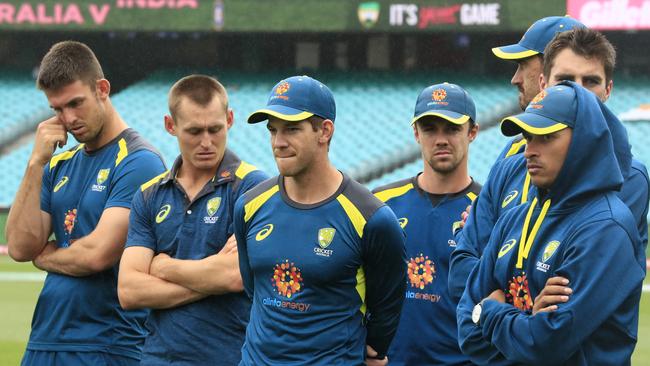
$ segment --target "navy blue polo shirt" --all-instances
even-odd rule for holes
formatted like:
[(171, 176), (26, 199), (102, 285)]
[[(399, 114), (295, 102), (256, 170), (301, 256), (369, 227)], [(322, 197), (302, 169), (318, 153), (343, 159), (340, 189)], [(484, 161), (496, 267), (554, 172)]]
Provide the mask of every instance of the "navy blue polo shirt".
[[(175, 178), (182, 162), (179, 156), (170, 172), (166, 172), (144, 184), (134, 198), (130, 219), (127, 247), (140, 246), (152, 249), (155, 254), (165, 253), (176, 259), (201, 259), (214, 254), (221, 250), (233, 232), (232, 217), (234, 204), (239, 196), (267, 178), (266, 174), (249, 164), (242, 161), (231, 151), (227, 150), (215, 175), (196, 196), (193, 201), (189, 201), (185, 192)], [(206, 364), (219, 360), (220, 365), (236, 365), (239, 361), (250, 310), (250, 299), (243, 292), (211, 296), (195, 302), (170, 309), (154, 309), (146, 323), (149, 333), (145, 341), (142, 359), (142, 365), (172, 363)]]

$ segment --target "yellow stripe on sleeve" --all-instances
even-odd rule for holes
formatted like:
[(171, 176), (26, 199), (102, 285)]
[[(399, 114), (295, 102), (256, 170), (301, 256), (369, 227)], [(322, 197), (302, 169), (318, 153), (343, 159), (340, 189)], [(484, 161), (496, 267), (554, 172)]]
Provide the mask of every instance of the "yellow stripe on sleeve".
[(50, 163), (50, 170), (54, 168), (58, 163), (58, 162), (71, 159), (76, 153), (84, 147), (84, 144), (80, 144), (73, 150), (67, 151), (56, 155), (51, 158)]
[(169, 170), (166, 171), (153, 178), (141, 185), (141, 191), (144, 191), (151, 186), (155, 184), (164, 178), (169, 172)]
[(476, 199), (477, 195), (473, 192), (468, 192), (466, 196), (473, 202)]
[(348, 198), (342, 194), (337, 197), (337, 199), (351, 221), (359, 237), (362, 237), (364, 228), (366, 223), (365, 219), (361, 213), (357, 208)]
[(365, 315), (366, 311), (366, 284), (365, 273), (363, 267), (359, 267), (356, 277), (356, 290), (359, 295), (362, 302), (360, 309), (361, 313)]
[(257, 167), (242, 161), (235, 173), (235, 174), (237, 178), (242, 179), (248, 174), (253, 171), (257, 170)]
[(279, 187), (277, 184), (272, 187), (258, 196), (253, 199), (244, 206), (245, 215), (244, 218), (245, 222), (248, 222), (264, 203), (270, 199), (273, 195), (279, 191)]
[(406, 184), (406, 185), (389, 189), (375, 193), (376, 197), (383, 202), (385, 202), (393, 198), (406, 194), (410, 190), (414, 188), (414, 185), (411, 183)]
[(128, 149), (127, 144), (124, 138), (121, 138), (118, 142), (119, 150), (116, 158), (115, 165), (116, 166), (118, 166), (124, 158), (128, 156)]
[(521, 139), (523, 140), (513, 143), (508, 151), (505, 156), (506, 158), (514, 155), (517, 154), (522, 146), (526, 145), (527, 141), (525, 139)]

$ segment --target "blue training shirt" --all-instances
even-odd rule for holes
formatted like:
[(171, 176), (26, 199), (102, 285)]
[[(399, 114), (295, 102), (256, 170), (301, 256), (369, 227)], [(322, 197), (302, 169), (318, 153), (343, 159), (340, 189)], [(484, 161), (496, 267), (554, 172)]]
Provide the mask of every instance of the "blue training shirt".
[[(135, 196), (131, 213), (127, 247), (142, 246), (153, 250), (155, 254), (164, 253), (179, 259), (201, 259), (219, 252), (233, 233), (232, 221), (234, 204), (238, 197), (268, 177), (265, 173), (242, 161), (232, 151), (226, 150), (224, 157), (212, 180), (208, 182), (190, 203), (183, 189), (175, 179), (182, 162), (179, 156), (171, 170), (142, 185), (141, 189)], [(153, 309), (146, 323), (149, 334), (146, 338), (141, 365), (173, 364), (201, 365), (214, 363), (218, 360), (219, 365), (237, 365), (241, 358), (241, 351), (250, 310), (250, 301), (244, 292), (210, 296), (195, 302), (169, 309)]]
[(458, 344), (458, 332), (456, 322), (456, 302), (450, 298), (447, 283), (450, 254), (456, 246), (453, 233), (461, 218), (461, 214), (479, 193), (482, 186), (474, 182), (461, 191), (453, 194), (432, 194), (424, 191), (419, 187), (416, 176), (411, 178), (392, 183), (374, 190), (375, 195), (393, 210), (406, 233), (407, 268), (408, 276), (405, 300), (398, 329), (388, 353), (390, 366), (424, 365), (472, 365), (468, 357), (462, 354)]
[[(121, 207), (130, 208), (133, 195), (141, 184), (164, 171), (165, 167), (158, 153), (132, 129), (126, 129), (112, 141), (98, 150), (86, 152), (82, 144), (53, 157), (44, 169), (41, 197), (41, 209), (50, 214), (53, 230), (59, 247), (64, 248), (74, 244), (74, 240), (84, 237), (94, 230), (104, 210), (111, 207)], [(147, 311), (124, 311), (119, 304), (117, 294), (118, 264), (111, 268), (89, 276), (75, 277), (54, 273), (48, 273), (34, 312), (28, 350), (42, 351), (105, 352), (138, 359), (145, 334), (143, 324)]]
[(307, 205), (292, 201), (286, 193), (281, 175), (262, 183), (239, 199), (235, 208), (235, 226), (242, 276), (245, 288), (253, 303), (240, 365), (364, 365), (366, 343), (381, 354), (385, 354), (396, 330), (404, 297), (406, 276), (404, 234), (392, 211), (358, 183), (344, 175), (340, 188), (329, 198), (319, 203)]

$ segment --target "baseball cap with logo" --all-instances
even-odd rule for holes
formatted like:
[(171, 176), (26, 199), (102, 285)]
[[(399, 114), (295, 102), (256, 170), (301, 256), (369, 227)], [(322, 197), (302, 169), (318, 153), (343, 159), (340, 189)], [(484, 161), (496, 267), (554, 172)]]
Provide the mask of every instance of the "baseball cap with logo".
[(413, 124), (422, 118), (428, 116), (434, 116), (442, 118), (454, 124), (463, 124), (470, 120), (476, 121), (476, 110), (474, 102), (470, 95), (462, 88), (456, 84), (446, 83), (430, 85), (420, 93), (417, 99), (414, 112), (414, 117), (411, 124)]
[(577, 99), (575, 89), (568, 85), (559, 84), (542, 91), (532, 100), (524, 112), (518, 115), (507, 117), (502, 120), (501, 125), (501, 130), (504, 135), (509, 136), (514, 136), (524, 131), (534, 135), (545, 135), (559, 131), (568, 127), (573, 128), (577, 117)]
[(538, 54), (542, 54), (547, 44), (554, 38), (556, 34), (576, 28), (581, 28), (586, 26), (575, 19), (568, 16), (551, 16), (539, 20), (532, 24), (518, 43), (505, 46), (492, 48), (492, 52), (501, 59), (514, 60), (526, 58)]
[(336, 116), (336, 108), (334, 98), (329, 88), (319, 81), (307, 76), (294, 76), (283, 80), (276, 84), (271, 91), (266, 107), (258, 110), (251, 114), (248, 118), (248, 123), (257, 123), (266, 120), (271, 116), (288, 121), (301, 121), (314, 115), (334, 121)]

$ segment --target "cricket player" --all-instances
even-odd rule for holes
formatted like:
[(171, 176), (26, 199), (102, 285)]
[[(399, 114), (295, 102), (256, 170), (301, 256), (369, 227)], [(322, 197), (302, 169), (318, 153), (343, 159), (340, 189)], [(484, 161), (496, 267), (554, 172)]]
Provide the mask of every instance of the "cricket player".
[(144, 345), (141, 365), (181, 364), (186, 365), (204, 365), (208, 364), (237, 365), (241, 358), (241, 350), (250, 309), (250, 302), (243, 290), (234, 240), (228, 241), (233, 235), (233, 209), (235, 202), (243, 193), (269, 177), (253, 166), (241, 160), (227, 148), (227, 134), (234, 122), (232, 110), (228, 106), (228, 95), (223, 85), (213, 78), (205, 75), (191, 75), (181, 79), (174, 84), (169, 93), (169, 115), (165, 116), (165, 130), (178, 141), (180, 155), (170, 170), (143, 184), (135, 196), (131, 214), (126, 248), (121, 261), (118, 292), (121, 304), (126, 308), (153, 308), (147, 322), (148, 334)]
[(407, 264), (408, 280), (405, 301), (398, 329), (388, 354), (390, 365), (471, 365), (469, 358), (462, 353), (458, 345), (458, 330), (456, 324), (456, 302), (450, 298), (447, 283), (450, 256), (456, 245), (454, 238), (455, 226), (459, 225), (460, 215), (479, 193), (481, 186), (471, 178), (468, 172), (469, 145), (477, 136), (479, 127), (476, 121), (476, 109), (473, 99), (464, 89), (454, 84), (444, 83), (428, 86), (418, 96), (412, 121), (415, 139), (419, 143), (424, 163), (423, 171), (415, 176), (375, 189), (374, 194), (394, 211), (406, 233)]
[[(638, 313), (644, 269), (638, 259), (644, 255), (634, 217), (625, 203), (616, 195), (624, 180), (622, 171), (631, 164), (631, 148), (619, 148), (612, 137), (624, 129), (621, 123), (591, 92), (572, 82), (563, 82), (540, 92), (522, 114), (504, 119), (500, 128), (505, 135), (512, 136), (522, 132), (528, 143), (524, 153), (535, 194), (531, 200), (508, 211), (499, 218), (478, 266), (473, 269), (458, 307), (459, 338), (461, 349), (477, 364), (493, 364), (618, 365), (629, 364), (637, 339)], [(554, 311), (541, 311), (532, 315), (533, 300), (553, 275), (570, 279), (573, 295)], [(605, 289), (616, 288), (615, 296)]]
[(267, 120), (273, 152), (280, 175), (264, 182), (245, 194), (236, 204), (234, 218), (240, 265), (244, 286), (253, 303), (240, 365), (377, 365), (385, 365), (387, 360), (385, 356), (398, 324), (405, 291), (406, 277), (404, 234), (393, 212), (361, 185), (336, 169), (328, 159), (329, 144), (333, 136), (336, 113), (334, 98), (328, 87), (315, 79), (305, 76), (296, 76), (282, 80), (272, 89), (266, 107), (255, 112), (248, 118), (249, 124)]
[[(110, 84), (92, 50), (81, 42), (66, 41), (53, 45), (41, 62), (37, 82), (39, 89), (43, 90), (56, 116), (39, 124), (32, 153), (24, 176), (8, 217), (7, 234), (9, 254), (16, 261), (32, 261), (35, 266), (48, 272), (35, 309), (29, 341), (22, 365), (82, 365), (87, 364), (138, 365), (145, 335), (144, 322), (146, 311), (125, 311), (118, 302), (117, 290), (118, 262), (124, 248), (132, 197), (142, 184), (165, 170), (161, 157), (137, 132), (127, 126), (110, 101)], [(69, 132), (80, 144), (64, 152), (53, 156), (56, 145), (65, 146)]]

